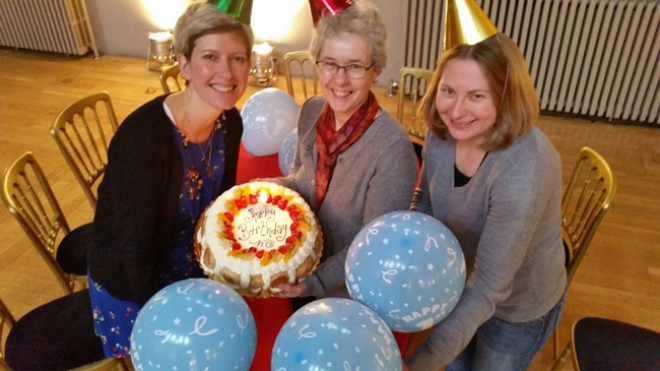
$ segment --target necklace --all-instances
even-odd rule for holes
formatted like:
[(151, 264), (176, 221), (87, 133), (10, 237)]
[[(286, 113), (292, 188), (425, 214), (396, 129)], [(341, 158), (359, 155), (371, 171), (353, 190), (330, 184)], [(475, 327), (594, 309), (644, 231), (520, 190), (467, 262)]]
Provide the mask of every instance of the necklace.
[[(214, 136), (216, 129), (220, 128), (225, 118), (224, 110), (221, 115), (215, 120), (209, 140), (210, 142), (209, 146), (208, 157), (207, 157), (204, 149), (200, 143), (194, 143), (199, 147), (201, 154), (202, 158), (202, 162), (206, 164), (205, 172), (209, 179), (212, 175), (213, 169), (212, 164), (213, 148), (213, 144)], [(191, 126), (187, 109), (187, 103), (184, 94), (183, 97), (184, 113), (186, 120), (186, 125), (190, 128)], [(185, 141), (189, 143), (189, 139), (184, 135)]]

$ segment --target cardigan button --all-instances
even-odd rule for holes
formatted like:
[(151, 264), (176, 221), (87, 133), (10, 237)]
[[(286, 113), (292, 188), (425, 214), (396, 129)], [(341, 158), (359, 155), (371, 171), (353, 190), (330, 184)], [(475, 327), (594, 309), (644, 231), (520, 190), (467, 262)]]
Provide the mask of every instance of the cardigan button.
[(316, 183), (315, 179), (314, 181), (313, 179), (311, 182), (312, 185), (315, 185)]
[(343, 157), (342, 159), (341, 157), (339, 160), (339, 163), (343, 163), (344, 161)]
[(312, 147), (311, 145), (307, 145), (306, 148), (307, 151), (311, 151)]

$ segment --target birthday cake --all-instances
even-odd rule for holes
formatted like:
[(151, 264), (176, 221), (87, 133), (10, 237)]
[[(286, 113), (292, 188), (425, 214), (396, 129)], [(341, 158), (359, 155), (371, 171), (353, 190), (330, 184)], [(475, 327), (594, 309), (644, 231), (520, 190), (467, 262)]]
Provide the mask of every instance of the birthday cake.
[(312, 273), (318, 264), (322, 248), (322, 234), (317, 220), (308, 205), (298, 193), (274, 183), (266, 182), (253, 182), (233, 187), (225, 192), (209, 205), (198, 221), (195, 237), (195, 253), (203, 270), (210, 278), (229, 285), (242, 295), (256, 297), (269, 297), (280, 291), (277, 287), (280, 283), (297, 283)]

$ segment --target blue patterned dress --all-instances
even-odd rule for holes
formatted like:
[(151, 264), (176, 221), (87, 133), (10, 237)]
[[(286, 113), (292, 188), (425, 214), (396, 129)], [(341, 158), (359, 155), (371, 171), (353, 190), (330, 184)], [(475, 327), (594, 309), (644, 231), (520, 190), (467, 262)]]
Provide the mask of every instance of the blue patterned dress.
[[(179, 213), (173, 226), (178, 230), (177, 237), (161, 269), (161, 279), (167, 284), (189, 278), (205, 277), (194, 255), (193, 244), (194, 233), (197, 221), (205, 209), (219, 193), (225, 168), (225, 138), (227, 134), (222, 118), (217, 119), (211, 137), (204, 143), (193, 143), (172, 123), (172, 128), (178, 148), (182, 156), (183, 174), (183, 183), (179, 203)], [(133, 325), (140, 308), (136, 303), (120, 300), (111, 295), (88, 275), (90, 294), (92, 298), (95, 331), (102, 341), (106, 357), (130, 357), (130, 347), (129, 340)], [(168, 116), (172, 117), (168, 109)]]

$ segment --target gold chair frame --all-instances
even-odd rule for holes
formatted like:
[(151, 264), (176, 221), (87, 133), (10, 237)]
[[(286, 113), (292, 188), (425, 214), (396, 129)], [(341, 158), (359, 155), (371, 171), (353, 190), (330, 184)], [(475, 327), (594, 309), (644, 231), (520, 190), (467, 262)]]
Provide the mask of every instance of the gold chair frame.
[[(425, 92), (432, 80), (434, 71), (428, 69), (403, 66), (399, 72), (399, 87), (397, 103), (397, 112), (396, 117), (399, 122), (404, 125), (413, 143), (423, 146), (424, 144), (426, 130), (421, 121), (416, 116), (419, 103), (419, 99)], [(412, 102), (410, 105), (405, 105), (407, 80), (410, 80), (410, 89), (409, 98)], [(410, 106), (411, 110), (410, 116), (405, 114), (405, 110), (406, 106)]]
[[(588, 147), (583, 147), (580, 151), (569, 182), (563, 194), (561, 207), (562, 213), (562, 223), (561, 230), (567, 253), (567, 270), (568, 284), (570, 285), (603, 217), (609, 209), (617, 190), (617, 180), (608, 164), (603, 157), (594, 150)], [(561, 368), (570, 352), (570, 344), (560, 353), (559, 326), (557, 326), (553, 334), (555, 364), (551, 370), (557, 370)]]
[(68, 294), (73, 293), (76, 282), (84, 283), (86, 277), (77, 277), (64, 272), (56, 260), (56, 242), (58, 233), (61, 229), (65, 235), (70, 232), (69, 226), (42, 169), (36, 161), (31, 152), (26, 152), (10, 164), (4, 173), (2, 184), (2, 198), (9, 211), (15, 218), (48, 266), (55, 275), (64, 291)]
[[(4, 351), (4, 339), (6, 339), (6, 335), (4, 331), (6, 327), (10, 332), (15, 323), (16, 325), (16, 320), (3, 301), (0, 298), (0, 370), (5, 371), (11, 371), (11, 369), (5, 360)], [(108, 371), (112, 370), (127, 371), (127, 369), (123, 360), (119, 358), (108, 358), (77, 368), (71, 371)]]
[[(96, 209), (97, 198), (93, 189), (94, 183), (104, 174), (107, 164), (107, 153), (111, 137), (117, 131), (118, 123), (108, 92), (101, 92), (83, 98), (73, 103), (60, 112), (52, 126), (50, 131), (67, 163), (81, 187), (93, 210)], [(102, 120), (99, 113), (101, 103), (106, 108), (107, 120)], [(91, 111), (91, 116), (85, 114)]]
[(175, 90), (171, 89), (169, 82), (172, 81), (172, 86), (176, 88), (176, 91), (182, 91), (185, 86), (185, 83), (182, 83), (182, 79), (178, 63), (176, 63), (164, 70), (162, 72), (159, 76), (159, 80), (165, 94), (169, 94), (175, 91)]
[[(303, 94), (305, 100), (311, 96), (308, 92), (308, 84), (311, 83), (314, 95), (318, 95), (318, 76), (315, 64), (314, 65), (315, 59), (309, 51), (305, 50), (306, 51), (297, 51), (286, 53), (283, 58), (288, 93), (295, 98), (292, 70), (291, 69), (291, 64), (296, 63), (300, 71), (300, 76)], [(305, 66), (309, 66), (310, 64), (312, 68), (305, 68)], [(306, 73), (311, 71), (311, 74)]]

